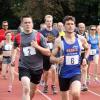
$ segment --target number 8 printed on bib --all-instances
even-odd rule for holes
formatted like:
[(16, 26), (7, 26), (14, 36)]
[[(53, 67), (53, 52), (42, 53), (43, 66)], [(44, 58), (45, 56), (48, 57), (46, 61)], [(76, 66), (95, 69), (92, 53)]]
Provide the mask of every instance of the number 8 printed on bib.
[(66, 65), (74, 65), (79, 64), (79, 55), (75, 55), (71, 56), (67, 56), (65, 57), (66, 61), (65, 59), (66, 62)]

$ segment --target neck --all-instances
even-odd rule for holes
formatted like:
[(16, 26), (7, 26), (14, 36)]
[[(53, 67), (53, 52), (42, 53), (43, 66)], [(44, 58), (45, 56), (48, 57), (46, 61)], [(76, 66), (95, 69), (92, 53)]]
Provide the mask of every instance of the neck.
[(75, 33), (73, 32), (74, 33), (70, 33), (66, 32), (65, 37), (71, 39), (74, 37), (75, 37)]
[(95, 36), (95, 34), (93, 33), (90, 34), (93, 36)]
[(80, 35), (84, 33), (84, 32), (79, 31), (79, 33)]
[(28, 34), (32, 33), (32, 30), (24, 30), (25, 35), (26, 34)]
[(9, 43), (11, 42), (11, 39), (6, 39), (6, 42)]
[(53, 30), (52, 29), (52, 27), (47, 27), (46, 29), (49, 31)]

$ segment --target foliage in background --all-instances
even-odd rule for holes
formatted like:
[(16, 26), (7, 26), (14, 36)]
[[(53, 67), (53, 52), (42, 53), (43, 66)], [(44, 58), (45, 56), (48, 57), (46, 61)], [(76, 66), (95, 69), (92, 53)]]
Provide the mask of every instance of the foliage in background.
[(0, 23), (3, 20), (8, 20), (10, 24), (11, 28), (15, 28), (19, 25), (20, 21), (20, 17), (28, 14), (32, 16), (35, 24), (36, 28), (38, 28), (40, 23), (43, 22), (44, 17), (46, 14), (50, 14), (53, 15), (54, 19), (54, 22), (62, 21), (63, 17), (67, 15), (72, 15), (76, 17), (77, 21), (77, 23), (82, 21), (86, 23), (87, 25), (92, 24), (98, 24), (100, 21), (100, 0), (0, 0), (0, 5), (3, 5), (0, 8)]

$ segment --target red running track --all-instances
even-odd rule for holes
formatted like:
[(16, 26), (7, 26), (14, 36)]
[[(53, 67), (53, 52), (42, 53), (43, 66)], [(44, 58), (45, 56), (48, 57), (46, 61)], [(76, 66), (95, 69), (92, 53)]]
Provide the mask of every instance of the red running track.
[[(11, 93), (7, 92), (8, 88), (8, 84), (7, 80), (3, 80), (0, 74), (0, 100), (23, 100), (21, 99), (22, 93), (21, 84), (19, 80), (18, 81), (18, 76), (15, 76), (15, 78), (13, 86), (13, 91)], [(89, 86), (89, 90), (86, 92), (81, 92), (81, 95), (80, 100), (100, 100), (100, 83), (94, 82), (93, 79), (92, 81), (93, 77), (91, 73), (91, 82)], [(40, 85), (37, 91), (34, 99), (32, 100), (61, 100), (60, 97), (60, 92), (58, 92), (58, 94), (57, 95), (53, 95), (50, 87), (49, 88), (49, 92), (48, 94), (44, 94), (41, 92), (42, 88)], [(91, 71), (89, 72), (93, 73), (93, 63), (91, 66)], [(50, 86), (51, 82), (50, 78), (49, 81), (49, 86)], [(99, 72), (98, 72), (100, 76), (100, 69), (99, 67), (98, 71), (99, 69)], [(58, 87), (58, 81), (57, 84), (57, 88), (59, 91)], [(18, 66), (18, 63), (17, 64)], [(16, 69), (17, 71), (17, 68)]]

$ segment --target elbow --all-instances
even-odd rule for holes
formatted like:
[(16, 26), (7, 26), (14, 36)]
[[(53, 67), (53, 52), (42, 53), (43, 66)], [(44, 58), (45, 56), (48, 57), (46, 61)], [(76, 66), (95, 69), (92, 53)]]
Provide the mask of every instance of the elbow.
[(46, 54), (46, 56), (50, 56), (51, 54), (51, 52), (49, 50)]
[(44, 53), (44, 55), (49, 56), (51, 55), (51, 52), (48, 48)]

